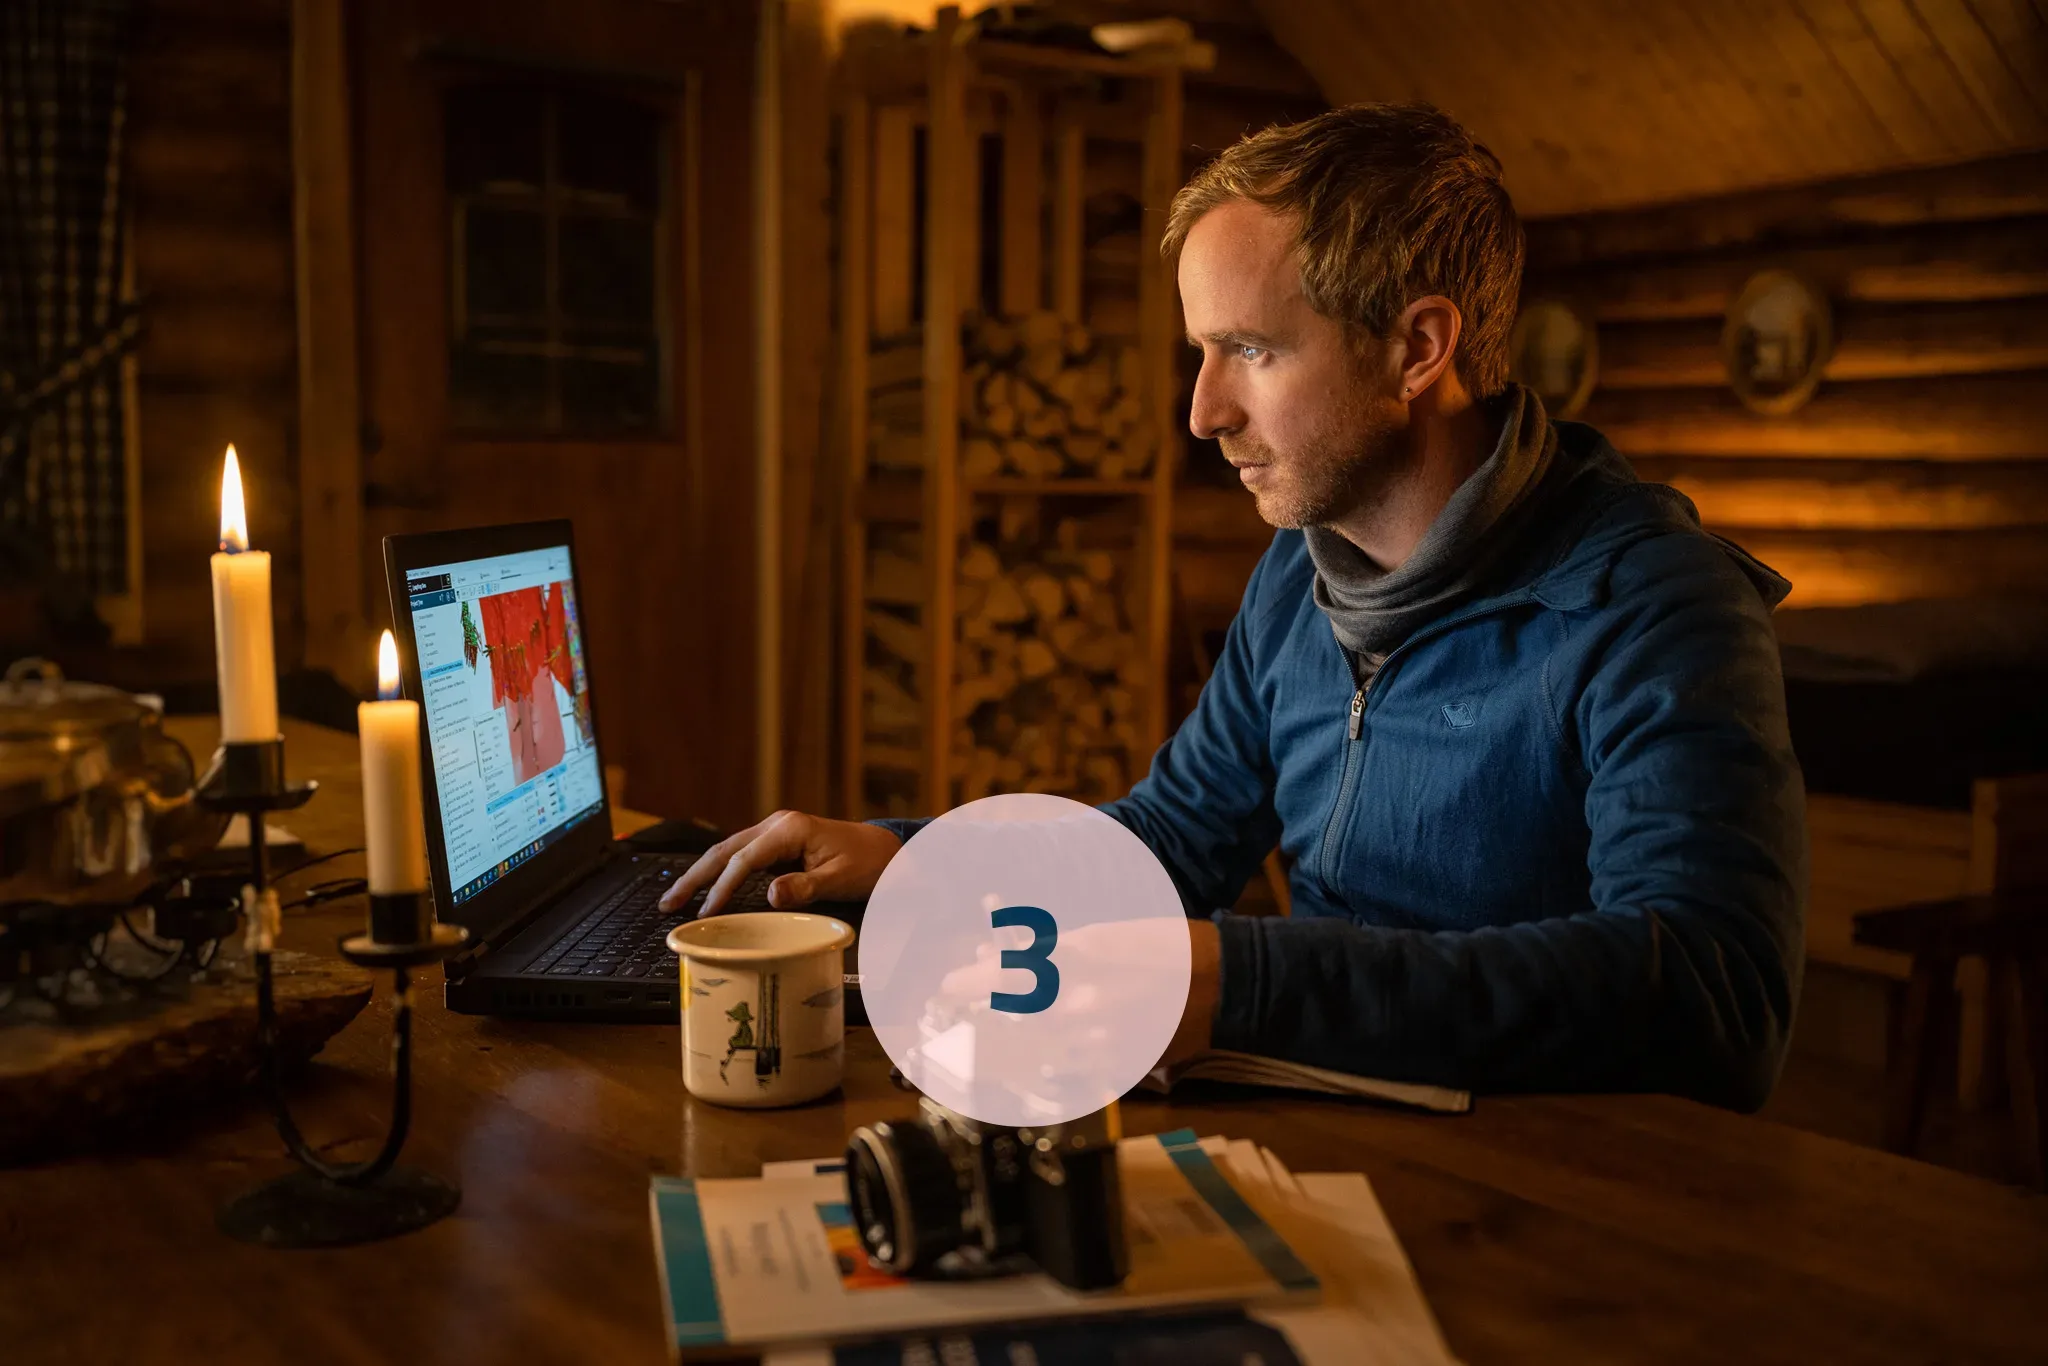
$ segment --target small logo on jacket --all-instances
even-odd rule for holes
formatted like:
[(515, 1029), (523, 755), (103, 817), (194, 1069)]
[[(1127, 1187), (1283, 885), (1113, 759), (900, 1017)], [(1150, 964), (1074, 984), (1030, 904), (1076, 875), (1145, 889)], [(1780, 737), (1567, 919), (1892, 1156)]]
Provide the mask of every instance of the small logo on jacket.
[(1444, 705), (1442, 710), (1449, 727), (1456, 729), (1467, 728), (1474, 724), (1476, 718), (1471, 703), (1460, 701)]

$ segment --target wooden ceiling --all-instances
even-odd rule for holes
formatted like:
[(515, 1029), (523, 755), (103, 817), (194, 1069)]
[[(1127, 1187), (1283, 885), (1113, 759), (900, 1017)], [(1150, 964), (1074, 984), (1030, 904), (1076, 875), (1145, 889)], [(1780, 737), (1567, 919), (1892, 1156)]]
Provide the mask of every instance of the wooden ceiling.
[(1255, 0), (1272, 37), (1308, 70), (1330, 102), (1427, 99), (1457, 116), (1500, 156), (1518, 206), (1526, 217), (1568, 214), (1971, 159), (2048, 143), (2048, 0), (1491, 0)]

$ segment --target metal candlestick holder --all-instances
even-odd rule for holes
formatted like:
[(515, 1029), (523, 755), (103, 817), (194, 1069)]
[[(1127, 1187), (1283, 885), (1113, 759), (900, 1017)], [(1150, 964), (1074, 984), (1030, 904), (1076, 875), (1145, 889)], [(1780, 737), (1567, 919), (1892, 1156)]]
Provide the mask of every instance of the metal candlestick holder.
[(271, 958), (281, 921), (275, 892), (269, 885), (264, 817), (268, 812), (299, 808), (314, 794), (316, 783), (285, 783), (282, 739), (224, 744), (199, 789), (199, 800), (214, 809), (243, 814), (249, 828), (250, 878), (243, 897), (247, 940), (256, 980), (258, 1036), (264, 1082), (278, 1130), (299, 1169), (242, 1193), (220, 1209), (217, 1222), (223, 1231), (240, 1240), (276, 1247), (332, 1246), (379, 1240), (420, 1228), (450, 1214), (460, 1203), (460, 1187), (431, 1174), (396, 1165), (410, 1122), (411, 969), (449, 958), (467, 941), (462, 927), (434, 924), (424, 895), (371, 896), (370, 933), (344, 937), (338, 946), (343, 957), (360, 966), (394, 972), (393, 1106), (389, 1131), (377, 1156), (357, 1164), (325, 1162), (307, 1143), (284, 1100)]

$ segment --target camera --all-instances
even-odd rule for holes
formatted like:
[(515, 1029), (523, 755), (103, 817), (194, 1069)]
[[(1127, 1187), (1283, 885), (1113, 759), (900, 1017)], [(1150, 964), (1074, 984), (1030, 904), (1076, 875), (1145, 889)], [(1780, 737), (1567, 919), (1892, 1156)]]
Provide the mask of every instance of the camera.
[(846, 1176), (850, 1207), (869, 1259), (879, 1269), (898, 1275), (959, 1278), (1004, 1274), (1034, 1266), (1075, 1290), (1105, 1289), (1121, 1283), (1129, 1270), (1116, 1151), (1121, 1125), (1115, 1104), (1067, 1124), (1018, 1129), (982, 1124), (923, 1097), (916, 1116), (858, 1127), (847, 1141)]

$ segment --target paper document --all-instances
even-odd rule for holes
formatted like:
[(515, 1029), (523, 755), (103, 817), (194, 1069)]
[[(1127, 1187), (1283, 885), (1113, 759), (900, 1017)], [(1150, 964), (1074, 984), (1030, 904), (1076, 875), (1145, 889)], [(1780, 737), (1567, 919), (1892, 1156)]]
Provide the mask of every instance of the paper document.
[(1447, 1113), (1463, 1113), (1471, 1109), (1472, 1098), (1468, 1091), (1426, 1084), (1381, 1080), (1284, 1060), (1227, 1050), (1212, 1050), (1169, 1066), (1157, 1068), (1139, 1083), (1138, 1089), (1165, 1095), (1185, 1079), (1265, 1086), (1311, 1093), (1368, 1098), (1421, 1109)]
[(682, 1355), (803, 1341), (842, 1342), (973, 1324), (1034, 1322), (1315, 1297), (1319, 1278), (1272, 1222), (1269, 1204), (1280, 1203), (1269, 1182), (1243, 1190), (1190, 1130), (1177, 1133), (1125, 1140), (1118, 1150), (1131, 1268), (1123, 1284), (1085, 1295), (1037, 1273), (969, 1281), (905, 1280), (877, 1272), (868, 1263), (848, 1208), (843, 1174), (836, 1163), (778, 1164), (783, 1172), (751, 1180), (654, 1179), (651, 1204), (671, 1340)]
[[(1349, 1173), (1295, 1175), (1273, 1154), (1248, 1141), (1209, 1137), (1199, 1146), (1238, 1188), (1276, 1214), (1276, 1226), (1318, 1272), (1323, 1292), (1316, 1302), (1263, 1303), (1236, 1310), (1170, 1314), (1133, 1319), (919, 1331), (881, 1341), (775, 1349), (764, 1357), (764, 1366), (1011, 1366), (1023, 1360), (1065, 1366), (1111, 1366), (1115, 1363), (1170, 1361), (1176, 1366), (1456, 1366), (1401, 1248), (1364, 1175)], [(773, 1164), (763, 1176), (837, 1169), (837, 1162)]]

